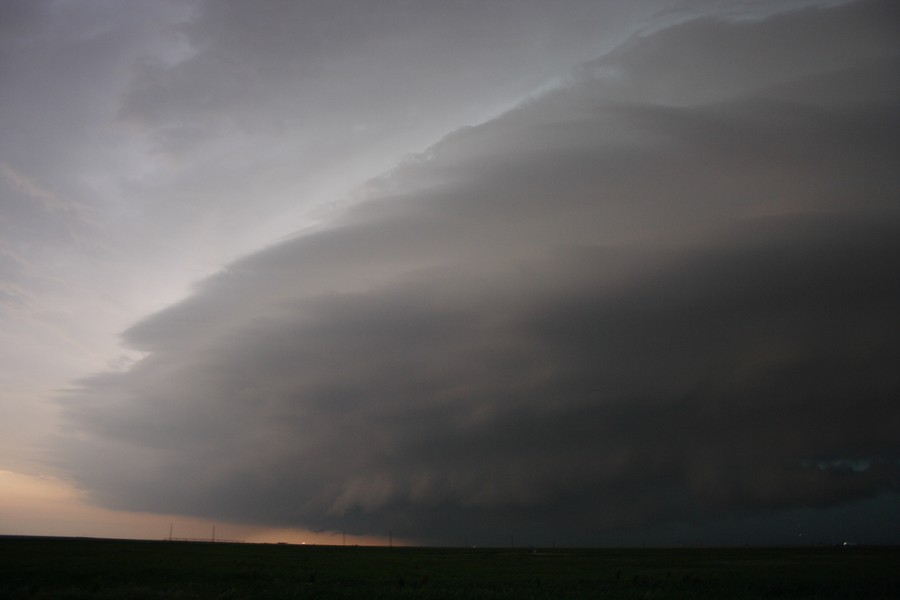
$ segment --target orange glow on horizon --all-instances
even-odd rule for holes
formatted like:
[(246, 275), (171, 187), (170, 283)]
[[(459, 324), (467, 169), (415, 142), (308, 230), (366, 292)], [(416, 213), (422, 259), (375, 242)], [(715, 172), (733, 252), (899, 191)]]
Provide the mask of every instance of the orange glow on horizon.
[[(21, 535), (162, 540), (168, 538), (171, 530), (173, 538), (207, 539), (236, 540), (252, 543), (279, 543), (326, 545), (389, 545), (388, 537), (346, 535), (341, 532), (316, 532), (295, 528), (264, 527), (183, 516), (112, 510), (92, 505), (85, 499), (84, 494), (63, 480), (53, 477), (33, 475), (0, 469), (0, 535)], [(393, 544), (399, 546), (409, 544), (395, 538)]]

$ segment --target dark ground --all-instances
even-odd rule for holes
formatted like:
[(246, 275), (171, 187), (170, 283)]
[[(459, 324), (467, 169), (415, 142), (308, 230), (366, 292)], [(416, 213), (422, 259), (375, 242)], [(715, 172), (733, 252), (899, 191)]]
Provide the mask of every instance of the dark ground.
[(110, 540), (66, 538), (0, 537), (0, 599), (101, 599), (124, 598), (230, 599), (251, 598), (478, 598), (482, 599), (607, 598), (816, 598), (900, 598), (900, 548), (839, 547), (827, 548), (659, 549), (480, 549), (351, 547)]

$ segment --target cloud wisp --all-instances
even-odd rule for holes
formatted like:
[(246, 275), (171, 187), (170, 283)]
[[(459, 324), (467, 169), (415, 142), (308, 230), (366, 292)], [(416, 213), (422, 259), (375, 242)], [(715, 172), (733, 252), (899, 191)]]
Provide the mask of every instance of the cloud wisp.
[(55, 442), (58, 464), (102, 505), (366, 534), (393, 534), (444, 544), (468, 530), (495, 542), (514, 534), (545, 542), (552, 533), (575, 543), (613, 531), (805, 508), (825, 508), (897, 492), (900, 377), (891, 358), (900, 355), (900, 257), (898, 72), (900, 53), (896, 8), (889, 2), (868, 1), (741, 21), (695, 20), (637, 38), (579, 69), (567, 84), (480, 126), (460, 130), (359, 192), (366, 197), (328, 226), (243, 258), (199, 285), (191, 297), (134, 325), (123, 337), (147, 356), (127, 371), (93, 375), (63, 400), (70, 431)]

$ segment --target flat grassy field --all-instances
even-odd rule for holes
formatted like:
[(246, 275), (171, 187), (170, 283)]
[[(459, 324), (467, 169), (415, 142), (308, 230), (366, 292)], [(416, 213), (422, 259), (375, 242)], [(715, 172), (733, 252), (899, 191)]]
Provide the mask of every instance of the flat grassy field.
[(0, 537), (0, 599), (220, 599), (262, 598), (281, 599), (326, 598), (476, 598), (480, 599), (619, 598), (793, 598), (816, 599), (843, 598), (900, 598), (900, 548), (650, 549), (483, 549), (349, 547), (10, 537)]

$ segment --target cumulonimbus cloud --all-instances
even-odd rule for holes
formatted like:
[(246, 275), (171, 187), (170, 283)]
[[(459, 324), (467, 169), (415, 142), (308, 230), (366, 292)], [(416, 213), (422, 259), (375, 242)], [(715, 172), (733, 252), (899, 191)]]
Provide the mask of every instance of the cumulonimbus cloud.
[(706, 20), (685, 23), (633, 41), (578, 71), (571, 83), (480, 126), (461, 130), (366, 188), (366, 198), (328, 227), (246, 257), (200, 285), (193, 296), (127, 330), (124, 340), (149, 354), (127, 372), (97, 374), (64, 399), (71, 433), (56, 442), (57, 460), (96, 501), (108, 506), (215, 516), (245, 521), (446, 541), (464, 529), (501, 539), (511, 531), (604, 531), (719, 515), (835, 505), (897, 490), (900, 376), (891, 358), (900, 355), (900, 262), (898, 67), (900, 63), (896, 10), (890, 2), (869, 1), (737, 22)]

